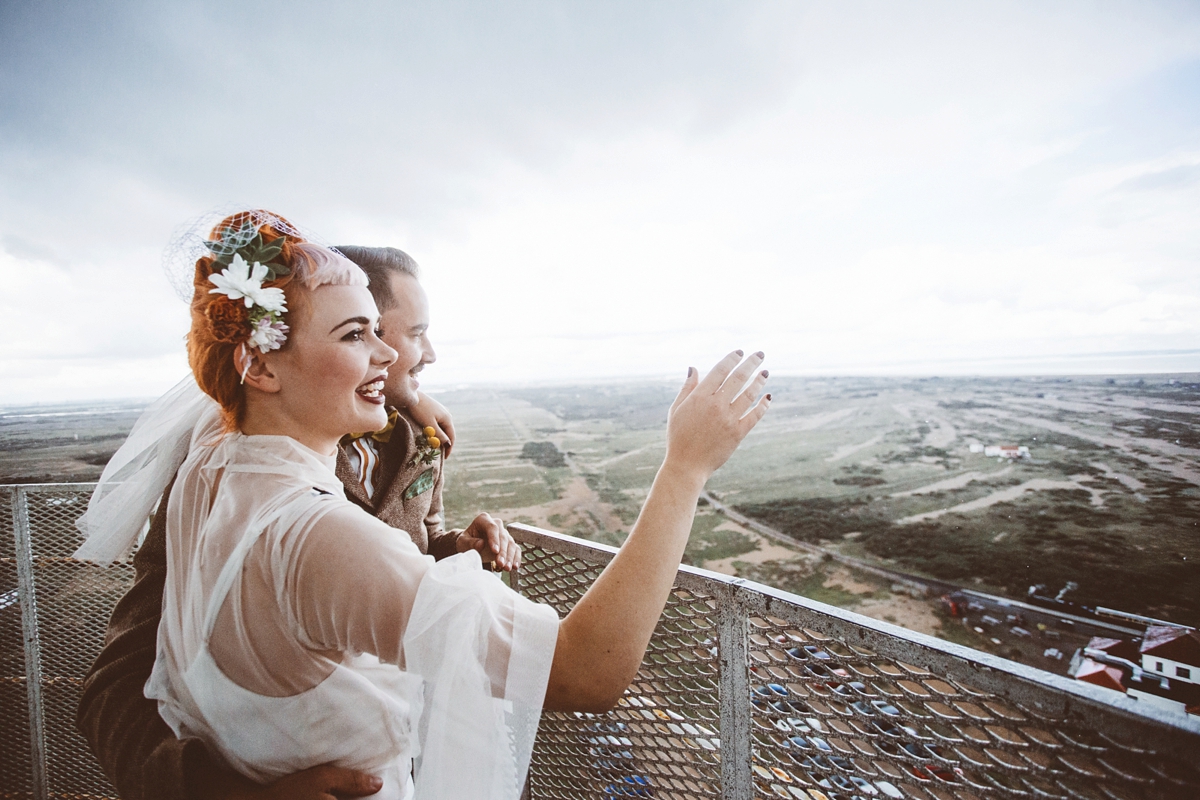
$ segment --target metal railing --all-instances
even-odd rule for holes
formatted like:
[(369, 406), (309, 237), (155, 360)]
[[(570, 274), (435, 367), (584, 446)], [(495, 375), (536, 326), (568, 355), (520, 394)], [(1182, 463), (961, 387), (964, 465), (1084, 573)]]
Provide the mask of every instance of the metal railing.
[[(850, 798), (1167, 798), (1200, 796), (1200, 721), (1138, 706), (1136, 700), (747, 581), (686, 567), (682, 569), (640, 671), (616, 709), (603, 715), (548, 712), (542, 717), (530, 777), (531, 798), (621, 797), (831, 800)], [(133, 578), (128, 562), (101, 569), (69, 558), (80, 539), (72, 524), (86, 505), (92, 484), (0, 485), (0, 709), (0, 797), (115, 797), (73, 724), (82, 678), (100, 648), (108, 615)], [(511, 525), (525, 557), (516, 585), (521, 592), (566, 614), (616, 550), (529, 526)]]

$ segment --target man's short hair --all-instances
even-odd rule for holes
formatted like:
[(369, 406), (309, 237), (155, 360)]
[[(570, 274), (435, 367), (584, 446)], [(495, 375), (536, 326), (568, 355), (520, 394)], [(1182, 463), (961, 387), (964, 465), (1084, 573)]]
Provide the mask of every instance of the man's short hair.
[(419, 268), (416, 262), (404, 251), (391, 247), (371, 247), (352, 245), (336, 246), (338, 251), (361, 268), (367, 274), (369, 281), (369, 288), (381, 313), (393, 308), (397, 303), (391, 287), (391, 275), (399, 273), (419, 279)]

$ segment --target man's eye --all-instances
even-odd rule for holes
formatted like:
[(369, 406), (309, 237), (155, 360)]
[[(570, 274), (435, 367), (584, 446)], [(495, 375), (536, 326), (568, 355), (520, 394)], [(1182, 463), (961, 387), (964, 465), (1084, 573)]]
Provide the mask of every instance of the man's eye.
[(381, 327), (377, 327), (374, 332), (376, 337), (382, 339), (384, 335), (384, 331)]

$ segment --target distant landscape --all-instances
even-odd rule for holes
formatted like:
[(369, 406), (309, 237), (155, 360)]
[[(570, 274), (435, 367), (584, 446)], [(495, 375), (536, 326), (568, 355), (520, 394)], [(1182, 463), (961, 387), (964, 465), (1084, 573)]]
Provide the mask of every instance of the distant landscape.
[[(1016, 599), (1036, 590), (1084, 606), (1102, 606), (1190, 625), (1200, 624), (1200, 375), (1151, 375), (1056, 378), (771, 378), (772, 411), (709, 485), (714, 500), (785, 535), (783, 542), (765, 536), (701, 504), (685, 558), (696, 566), (753, 579), (904, 626), (1048, 668), (1066, 667), (1043, 655), (1044, 640), (1019, 641), (950, 617), (941, 601), (824, 555), (850, 556), (863, 563)], [(478, 511), (615, 545), (627, 536), (664, 452), (665, 412), (678, 387), (657, 381), (572, 386), (469, 388), (437, 395), (454, 414), (459, 438), (448, 464), (447, 514), (449, 523), (463, 525)], [(132, 403), (93, 407), (0, 408), (0, 482), (94, 481), (142, 407)], [(983, 447), (1008, 444), (1028, 447), (1028, 457), (987, 456)]]

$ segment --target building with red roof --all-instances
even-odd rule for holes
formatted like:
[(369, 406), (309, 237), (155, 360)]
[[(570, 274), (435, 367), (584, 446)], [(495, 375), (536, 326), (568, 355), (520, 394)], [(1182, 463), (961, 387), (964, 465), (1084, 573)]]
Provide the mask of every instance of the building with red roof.
[(1140, 648), (1141, 666), (1145, 672), (1167, 677), (1172, 680), (1195, 685), (1200, 683), (1200, 632), (1192, 629), (1161, 625), (1152, 625), (1147, 628)]

